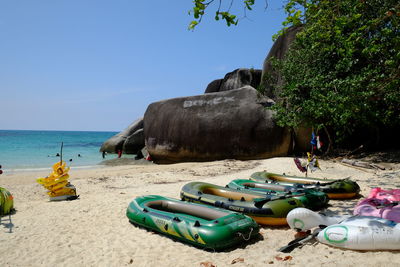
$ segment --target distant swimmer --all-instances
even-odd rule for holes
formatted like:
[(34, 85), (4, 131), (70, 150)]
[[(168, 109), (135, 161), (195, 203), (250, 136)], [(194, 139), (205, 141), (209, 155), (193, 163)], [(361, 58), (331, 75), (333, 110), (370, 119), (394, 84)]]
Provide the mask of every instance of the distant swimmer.
[(81, 157), (80, 153), (79, 155), (78, 153), (78, 157)]
[(61, 155), (58, 153), (57, 152), (56, 157), (59, 157)]

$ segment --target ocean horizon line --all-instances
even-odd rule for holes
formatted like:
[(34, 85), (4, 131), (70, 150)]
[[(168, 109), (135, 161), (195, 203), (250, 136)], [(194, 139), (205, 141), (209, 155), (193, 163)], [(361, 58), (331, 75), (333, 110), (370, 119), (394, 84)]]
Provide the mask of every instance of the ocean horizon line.
[(109, 133), (117, 133), (121, 131), (102, 130), (50, 130), (28, 129), (0, 129), (0, 131), (31, 131), (54, 132), (92, 132)]

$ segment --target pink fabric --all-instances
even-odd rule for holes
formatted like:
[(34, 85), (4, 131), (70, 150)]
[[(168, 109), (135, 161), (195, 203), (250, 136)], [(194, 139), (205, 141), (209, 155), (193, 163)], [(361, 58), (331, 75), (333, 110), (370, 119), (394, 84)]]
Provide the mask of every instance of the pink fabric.
[(400, 223), (400, 205), (387, 199), (367, 198), (368, 199), (361, 200), (356, 206), (354, 210), (354, 215), (369, 216), (379, 217), (390, 220)]
[(385, 199), (389, 200), (390, 201), (400, 201), (400, 189), (396, 189), (384, 190), (378, 187), (371, 189), (369, 196), (368, 197), (368, 198)]
[(298, 169), (302, 172), (306, 172), (307, 170), (307, 168), (303, 167), (299, 159), (298, 158), (294, 158), (294, 161)]

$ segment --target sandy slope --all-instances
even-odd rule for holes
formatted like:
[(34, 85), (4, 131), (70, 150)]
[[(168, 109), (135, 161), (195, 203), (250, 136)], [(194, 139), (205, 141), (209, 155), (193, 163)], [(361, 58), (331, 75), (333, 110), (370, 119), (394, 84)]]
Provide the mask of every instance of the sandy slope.
[[(0, 186), (5, 187), (13, 193), (17, 212), (11, 216), (11, 224), (7, 217), (3, 217), (0, 226), (0, 266), (201, 266), (208, 262), (216, 266), (231, 266), (234, 259), (243, 258), (241, 262), (234, 263), (234, 266), (294, 265), (301, 266), (379, 266), (400, 264), (400, 254), (396, 252), (359, 252), (334, 248), (321, 244), (307, 245), (286, 254), (275, 251), (293, 239), (294, 232), (288, 228), (262, 227), (260, 238), (235, 249), (216, 253), (202, 250), (151, 232), (135, 227), (129, 223), (125, 214), (128, 203), (136, 196), (147, 194), (158, 194), (170, 197), (179, 198), (180, 189), (186, 182), (198, 180), (223, 185), (234, 179), (249, 177), (253, 172), (265, 170), (272, 172), (300, 175), (291, 158), (274, 158), (265, 160), (245, 161), (228, 160), (200, 163), (184, 163), (169, 165), (136, 165), (109, 167), (87, 170), (74, 170), (70, 172), (71, 182), (75, 185), (80, 196), (78, 200), (67, 202), (49, 202), (44, 189), (35, 182), (36, 178), (49, 173), (26, 173), (6, 174), (0, 175)], [(320, 161), (322, 170), (313, 173), (313, 177), (338, 178), (350, 177), (361, 185), (362, 194), (367, 195), (370, 188), (379, 185), (384, 188), (400, 188), (400, 165), (392, 164), (393, 169), (381, 171), (357, 169), (345, 166), (333, 161)], [(357, 200), (331, 201), (327, 212), (342, 214), (350, 214)], [(277, 257), (291, 256), (291, 260), (281, 261)]]

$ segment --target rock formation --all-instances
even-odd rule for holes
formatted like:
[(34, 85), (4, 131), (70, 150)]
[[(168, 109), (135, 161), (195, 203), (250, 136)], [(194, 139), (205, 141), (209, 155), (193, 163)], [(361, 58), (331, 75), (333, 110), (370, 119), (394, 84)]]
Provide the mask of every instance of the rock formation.
[(100, 149), (100, 152), (116, 153), (120, 150), (127, 154), (135, 154), (144, 147), (143, 126), (143, 118), (139, 118), (130, 125), (123, 131), (115, 135), (103, 143)]
[(224, 79), (215, 80), (208, 85), (204, 93), (208, 93), (226, 91), (236, 89), (249, 85), (253, 87), (253, 88), (257, 88), (260, 83), (262, 71), (260, 70), (240, 68), (233, 71), (225, 75)]
[[(283, 82), (281, 74), (274, 71), (271, 62), (271, 58), (282, 59), (284, 58), (290, 46), (295, 39), (297, 33), (302, 30), (302, 26), (291, 27), (286, 30), (285, 34), (278, 37), (278, 38), (274, 43), (263, 63), (261, 87), (265, 89), (265, 94), (269, 97), (276, 101), (279, 93), (276, 86), (277, 85), (280, 86)], [(270, 83), (272, 80), (276, 85), (272, 85)]]
[[(128, 154), (137, 154), (140, 150), (144, 148), (145, 144), (144, 139), (144, 132), (143, 128), (140, 128), (132, 134), (127, 137), (123, 144), (123, 153)], [(143, 120), (142, 123), (143, 125)]]
[[(281, 74), (272, 71), (271, 58), (283, 59), (296, 35), (303, 27), (290, 27), (284, 35), (279, 37), (274, 44), (264, 62), (263, 70), (259, 70), (240, 68), (226, 74), (224, 78), (212, 81), (207, 87), (204, 95), (177, 98), (160, 101), (149, 105), (143, 119), (136, 120), (127, 129), (107, 140), (99, 150), (114, 153), (121, 149), (126, 154), (137, 154), (145, 145), (153, 161), (157, 163), (166, 163), (186, 161), (203, 161), (223, 159), (256, 159), (287, 155), (294, 148), (296, 152), (309, 150), (310, 128), (301, 128), (294, 130), (292, 137), (289, 130), (277, 126), (274, 121), (272, 111), (265, 108), (274, 104), (279, 93), (274, 84), (269, 86), (267, 76), (279, 85), (283, 84)], [(267, 97), (260, 97), (256, 90), (259, 85), (265, 89)]]
[(215, 80), (208, 84), (208, 85), (204, 93), (210, 93), (219, 92), (220, 90), (221, 85), (224, 79), (219, 79)]
[(164, 100), (150, 104), (147, 109), (144, 116), (144, 132), (146, 147), (154, 162), (159, 163), (167, 163), (187, 161), (204, 161), (224, 159), (255, 159), (286, 155), (291, 148), (291, 138), (289, 130), (277, 126), (273, 120), (273, 111), (263, 108), (274, 103), (271, 99), (259, 96), (258, 92), (249, 85), (241, 88), (222, 92)]

